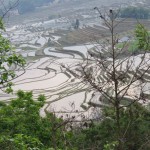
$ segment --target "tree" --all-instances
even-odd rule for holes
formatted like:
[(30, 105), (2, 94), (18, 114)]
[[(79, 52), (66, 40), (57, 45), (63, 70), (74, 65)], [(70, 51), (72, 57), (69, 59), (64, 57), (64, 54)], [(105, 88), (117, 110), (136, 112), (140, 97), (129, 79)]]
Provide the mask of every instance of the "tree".
[(43, 107), (45, 103), (45, 99), (44, 95), (39, 95), (36, 101), (33, 98), (32, 92), (28, 92), (18, 91), (17, 94), (17, 98), (12, 100), (11, 101), (7, 106), (5, 103), (0, 103), (0, 134), (1, 132), (0, 139), (0, 150), (1, 150), (1, 148), (10, 150), (31, 149), (49, 150), (49, 148), (54, 148), (54, 150), (57, 150), (65, 148), (68, 149), (69, 145), (69, 139), (72, 135), (72, 132), (67, 131), (66, 127), (64, 126), (68, 123), (57, 117), (52, 113), (46, 113), (46, 117), (41, 117), (39, 112), (41, 107)]
[[(6, 88), (6, 92), (10, 93), (11, 91), (12, 93), (12, 87), (11, 89), (12, 84), (12, 80), (18, 76), (15, 74), (15, 70), (12, 68), (23, 68), (24, 64), (25, 66), (25, 61), (21, 56), (16, 54), (14, 49), (13, 48), (10, 44), (10, 41), (3, 37), (1, 32), (0, 35), (0, 89), (2, 90)], [(2, 19), (0, 19), (0, 30), (1, 30), (5, 31), (3, 30), (5, 29), (3, 23), (2, 24)]]
[[(129, 45), (128, 41), (121, 43), (124, 45), (120, 48), (117, 47), (119, 39), (119, 35), (117, 34), (116, 29), (123, 20), (116, 19), (118, 14), (114, 10), (110, 10), (107, 14), (102, 14), (100, 10), (96, 6), (95, 10), (99, 12), (100, 17), (103, 21), (104, 24), (107, 28), (107, 32), (110, 32), (110, 37), (104, 40), (97, 46), (95, 47), (94, 52), (90, 51), (90, 55), (88, 56), (86, 60), (75, 66), (79, 66), (74, 71), (74, 73), (83, 83), (87, 85), (96, 92), (98, 92), (100, 96), (99, 100), (103, 106), (107, 106), (114, 110), (114, 120), (113, 118), (115, 129), (115, 133), (114, 142), (118, 143), (115, 149), (122, 150), (126, 149), (125, 142), (128, 132), (128, 125), (125, 129), (122, 125), (122, 112), (127, 109), (131, 107), (134, 103), (142, 104), (150, 101), (148, 95), (149, 90), (145, 87), (149, 85), (149, 78), (148, 74), (150, 70), (150, 63), (149, 54), (145, 51), (140, 51), (139, 55), (135, 56), (127, 50)], [(107, 136), (105, 140), (110, 136), (108, 132)], [(130, 126), (132, 126), (131, 122), (128, 122)], [(135, 135), (132, 132), (130, 136)], [(135, 118), (132, 118), (134, 122)], [(145, 138), (147, 141), (150, 140)], [(92, 105), (92, 102), (89, 103)], [(130, 149), (129, 146), (127, 149)]]
[(32, 149), (30, 150), (39, 149), (43, 149), (43, 145), (37, 138), (33, 138), (33, 137), (21, 134), (17, 134), (15, 135), (13, 136), (15, 137), (5, 136), (0, 136), (0, 148), (1, 150), (5, 149), (10, 150), (21, 150), (19, 149), (23, 150)]
[(148, 9), (141, 7), (127, 7), (120, 10), (120, 17), (123, 18), (128, 18), (143, 19), (148, 19), (150, 17), (150, 13)]
[(74, 29), (78, 29), (80, 24), (79, 22), (79, 18), (78, 20), (77, 18), (74, 26)]
[(145, 27), (141, 24), (138, 24), (135, 31), (135, 34), (138, 42), (137, 45), (139, 49), (148, 50), (150, 50), (150, 36), (148, 32)]
[[(43, 106), (45, 98), (41, 95), (41, 97), (40, 95), (37, 102), (34, 102), (32, 98), (32, 94), (31, 92), (25, 93), (21, 91), (18, 91), (18, 97), (16, 100), (12, 100), (9, 105), (5, 105), (5, 103), (1, 103), (0, 108), (0, 123), (1, 121), (0, 128), (0, 133), (1, 131), (0, 140), (0, 147), (4, 149), (21, 149), (38, 148), (42, 148), (42, 144), (38, 138), (37, 139), (36, 134), (33, 134), (36, 127), (39, 127), (39, 122), (40, 116), (38, 120), (37, 118), (39, 115), (39, 108)], [(37, 119), (36, 124), (35, 123), (36, 118)]]
[[(84, 149), (105, 150), (115, 150), (118, 145), (117, 137), (117, 133), (116, 132), (117, 128), (115, 118), (116, 120), (115, 112), (114, 108), (104, 107), (106, 108), (103, 108), (102, 116), (103, 116), (101, 121), (88, 128), (84, 129), (80, 129), (76, 130), (74, 134), (74, 138), (72, 140), (74, 144), (74, 147), (78, 145), (78, 149)], [(123, 138), (124, 142), (123, 148), (126, 150), (131, 149), (131, 150), (135, 150), (139, 149), (148, 150), (150, 147), (150, 143), (149, 138), (150, 132), (149, 130), (150, 126), (148, 122), (149, 122), (150, 118), (150, 111), (148, 110), (144, 107), (137, 103), (134, 103), (131, 107), (127, 107), (126, 111), (122, 109), (120, 115), (120, 122), (122, 129), (123, 133), (125, 133)]]

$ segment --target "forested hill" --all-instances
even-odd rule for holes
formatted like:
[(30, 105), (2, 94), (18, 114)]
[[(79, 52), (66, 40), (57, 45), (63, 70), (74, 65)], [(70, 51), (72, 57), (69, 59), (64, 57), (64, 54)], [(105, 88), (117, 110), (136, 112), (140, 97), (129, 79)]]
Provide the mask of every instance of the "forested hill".
[[(19, 14), (24, 14), (24, 13), (33, 11), (37, 8), (35, 7), (39, 7), (50, 4), (51, 3), (61, 3), (70, 2), (68, 3), (72, 2), (74, 5), (74, 3), (76, 4), (80, 3), (81, 5), (84, 1), (84, 5), (85, 3), (89, 4), (90, 0), (6, 0), (4, 1), (5, 5), (7, 5), (9, 8), (11, 2), (12, 4), (18, 1), (19, 5), (18, 3), (17, 7)], [(122, 0), (105, 0), (105, 2), (102, 0), (94, 0), (91, 2), (96, 3), (105, 3), (107, 5), (114, 3), (118, 3), (121, 4), (122, 2)], [(124, 0), (124, 3), (128, 4), (128, 1), (130, 0)], [(137, 1), (135, 0), (131, 0), (129, 1), (133, 3)], [(141, 3), (145, 2), (146, 3), (144, 0), (140, 0)]]
[[(12, 7), (14, 3), (15, 5), (16, 6), (18, 7), (14, 7), (18, 10), (19, 15), (20, 14), (24, 14), (25, 13), (34, 11), (37, 7), (41, 7), (45, 5), (47, 5), (51, 3), (56, 3), (54, 4), (61, 3), (70, 2), (74, 2), (78, 4), (79, 3), (84, 3), (82, 2), (86, 3), (84, 2), (88, 3), (90, 1), (88, 0), (5, 0), (4, 2), (5, 6), (9, 8), (11, 3)], [(108, 4), (112, 2), (112, 1), (117, 2), (121, 2), (121, 0), (106, 0), (106, 4), (107, 2)], [(99, 1), (100, 2), (104, 0), (93, 0), (95, 1)]]
[(12, 6), (14, 7), (14, 5), (16, 9), (18, 9), (19, 14), (23, 14), (27, 12), (34, 11), (36, 7), (40, 7), (46, 5), (55, 1), (56, 0), (5, 0), (3, 4), (4, 4), (6, 8)]
[(23, 14), (27, 12), (34, 11), (35, 8), (38, 7), (45, 5), (48, 3), (50, 3), (54, 1), (55, 0), (21, 0), (19, 1), (18, 10), (19, 14)]
[(17, 4), (17, 7), (16, 7), (18, 10), (19, 14), (25, 14), (23, 13), (34, 11), (36, 7), (41, 7), (45, 5), (47, 5), (51, 3), (58, 3), (72, 1), (77, 1), (75, 0), (6, 0), (5, 3), (5, 5), (9, 7), (11, 2), (11, 5), (16, 4)]

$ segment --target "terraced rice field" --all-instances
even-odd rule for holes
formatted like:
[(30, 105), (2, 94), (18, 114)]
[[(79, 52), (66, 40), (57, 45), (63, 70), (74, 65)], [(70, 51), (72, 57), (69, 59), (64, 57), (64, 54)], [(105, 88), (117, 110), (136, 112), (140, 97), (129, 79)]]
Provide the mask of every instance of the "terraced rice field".
[[(14, 90), (14, 95), (9, 95), (1, 92), (2, 100), (10, 102), (10, 98), (15, 97), (16, 90), (32, 91), (35, 98), (40, 94), (44, 94), (47, 100), (45, 106), (41, 110), (41, 115), (44, 116), (46, 111), (54, 111), (60, 116), (68, 114), (71, 116), (77, 116), (78, 119), (82, 119), (83, 115), (89, 118), (98, 117), (100, 112), (99, 108), (93, 106), (95, 105), (100, 106), (104, 103), (100, 101), (101, 97), (100, 93), (92, 89), (89, 85), (82, 82), (81, 78), (78, 78), (78, 76), (82, 76), (80, 69), (80, 64), (84, 64), (88, 53), (94, 54), (94, 56), (98, 56), (100, 53), (104, 55), (107, 61), (111, 67), (112, 59), (107, 56), (108, 50), (103, 48), (93, 41), (101, 39), (103, 37), (101, 33), (105, 33), (105, 36), (110, 36), (107, 33), (107, 28), (98, 26), (87, 27), (74, 31), (62, 32), (51, 29), (44, 29), (43, 27), (34, 24), (29, 26), (25, 25), (15, 26), (6, 30), (8, 31), (3, 35), (9, 38), (16, 47), (16, 52), (26, 58), (27, 62), (26, 67), (22, 70), (16, 71), (17, 75), (23, 74), (15, 79), (13, 88)], [(128, 71), (125, 68), (134, 61), (136, 63), (132, 63), (132, 70), (129, 71), (128, 76), (132, 76), (136, 67), (141, 61), (142, 56), (138, 55), (139, 56), (134, 56), (127, 61), (118, 66), (118, 72)], [(98, 83), (104, 83), (108, 81), (109, 75), (99, 68), (93, 68), (93, 73), (96, 72), (98, 73), (94, 75)], [(149, 73), (149, 69), (148, 72), (145, 76), (145, 81), (143, 84), (145, 91), (144, 92), (149, 95), (149, 84), (150, 80)], [(131, 87), (127, 93), (131, 96), (135, 96), (137, 91), (139, 91), (136, 83), (135, 87)], [(96, 65), (93, 59), (91, 59), (88, 67), (96, 66)], [(149, 67), (150, 63), (150, 55), (148, 53), (147, 56), (146, 63)], [(143, 72), (146, 69), (142, 66), (143, 67), (139, 69), (139, 73)], [(121, 89), (124, 85), (122, 84)], [(117, 63), (119, 63), (119, 58)]]
[[(8, 31), (6, 33), (4, 36), (9, 38), (16, 47), (16, 52), (26, 58), (27, 64), (24, 70), (15, 71), (19, 77), (13, 80), (14, 86), (13, 85), (14, 94), (9, 94), (1, 93), (3, 98), (0, 100), (8, 101), (9, 102), (11, 98), (15, 97), (16, 90), (32, 91), (35, 98), (40, 94), (44, 94), (47, 100), (43, 112), (41, 108), (41, 114), (44, 116), (46, 110), (51, 111), (55, 110), (56, 113), (60, 114), (60, 112), (65, 113), (70, 113), (71, 110), (73, 115), (78, 114), (80, 119), (81, 112), (89, 116), (89, 112), (94, 112), (91, 108), (89, 109), (88, 102), (91, 100), (93, 92), (89, 89), (89, 87), (82, 83), (80, 79), (77, 79), (75, 74), (70, 71), (72, 69), (78, 68), (78, 64), (82, 63), (85, 58), (87, 54), (87, 50), (95, 46), (93, 44), (85, 43), (84, 45), (72, 46), (68, 46), (62, 47), (58, 40), (62, 37), (54, 33), (50, 30), (44, 30), (38, 27), (37, 28), (30, 26), (29, 27), (23, 26), (17, 26), (6, 30)], [(62, 65), (69, 66), (69, 70), (66, 70)]]

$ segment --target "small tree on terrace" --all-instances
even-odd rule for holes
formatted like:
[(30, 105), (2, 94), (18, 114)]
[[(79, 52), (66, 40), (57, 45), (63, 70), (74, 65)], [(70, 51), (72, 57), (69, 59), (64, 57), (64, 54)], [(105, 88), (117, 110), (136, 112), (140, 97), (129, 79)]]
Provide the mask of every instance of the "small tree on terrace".
[(139, 45), (137, 45), (139, 49), (146, 50), (150, 50), (150, 35), (146, 29), (142, 24), (138, 24), (136, 29), (135, 32), (138, 43), (137, 44)]
[[(128, 50), (130, 42), (129, 40), (121, 43), (123, 45), (120, 47), (118, 46), (119, 40), (119, 36), (116, 31), (116, 30), (119, 25), (123, 20), (118, 20), (117, 17), (118, 14), (115, 11), (111, 10), (106, 14), (102, 14), (97, 7), (95, 8), (99, 13), (100, 17), (103, 21), (104, 24), (107, 28), (106, 32), (110, 32), (110, 37), (105, 39), (100, 43), (96, 44), (94, 51), (90, 51), (90, 55), (87, 58), (83, 63), (79, 64), (80, 72), (74, 71), (84, 84), (88, 84), (90, 88), (99, 93), (100, 97), (99, 101), (103, 104), (108, 104), (115, 112), (114, 114), (115, 118), (114, 118), (116, 130), (115, 129), (116, 135), (116, 139), (113, 140), (116, 141), (116, 149), (121, 150), (125, 149), (127, 138), (128, 128), (133, 125), (129, 120), (129, 122), (126, 128), (123, 128), (121, 124), (121, 117), (122, 111), (126, 110), (126, 108), (129, 108), (135, 103), (143, 104), (149, 101), (149, 85), (150, 79), (149, 81), (150, 61), (150, 54), (145, 50), (140, 47), (141, 51), (136, 56), (131, 53)], [(136, 149), (135, 143), (130, 143), (130, 146), (127, 148)], [(148, 141), (142, 141), (145, 143)]]

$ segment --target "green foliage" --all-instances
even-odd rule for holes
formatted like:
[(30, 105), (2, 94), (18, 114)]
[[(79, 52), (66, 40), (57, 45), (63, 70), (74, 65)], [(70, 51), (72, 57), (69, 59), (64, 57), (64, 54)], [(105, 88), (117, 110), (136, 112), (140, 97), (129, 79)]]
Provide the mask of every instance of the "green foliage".
[(122, 18), (129, 18), (144, 19), (148, 19), (150, 16), (150, 11), (148, 9), (141, 7), (128, 7), (126, 8), (125, 8), (120, 11), (120, 15), (118, 15)]
[[(136, 150), (140, 148), (142, 144), (143, 145), (142, 150), (149, 150), (150, 146), (148, 142), (150, 135), (150, 123), (149, 125), (150, 119), (150, 112), (144, 107), (138, 104), (134, 104), (134, 105), (128, 108), (124, 109), (121, 110), (120, 118), (121, 132), (121, 141), (123, 146), (122, 149), (125, 150)], [(94, 123), (92, 127), (86, 129), (80, 130), (78, 130), (75, 132), (73, 141), (75, 146), (79, 146), (76, 148), (81, 149), (85, 148), (90, 149), (99, 150), (103, 148), (105, 150), (116, 150), (118, 145), (118, 136), (116, 130), (117, 132), (116, 119), (115, 110), (112, 108), (108, 108), (108, 107), (103, 110), (103, 115), (104, 119), (102, 121)]]
[[(11, 91), (12, 93), (12, 84), (11, 80), (15, 78), (16, 76), (14, 70), (12, 69), (11, 68), (15, 66), (23, 67), (25, 64), (25, 60), (19, 55), (17, 55), (11, 46), (9, 40), (8, 40), (5, 38), (0, 34), (0, 89), (5, 88), (6, 88), (6, 92), (10, 93)], [(4, 26), (2, 22), (2, 19), (0, 19), (0, 29), (3, 30), (4, 30)]]
[(105, 145), (104, 146), (104, 150), (115, 150), (115, 149), (118, 144), (118, 142), (116, 141), (109, 143)]
[(135, 30), (135, 35), (138, 43), (137, 44), (138, 48), (141, 49), (146, 50), (150, 50), (150, 36), (148, 32), (145, 27), (141, 24), (138, 24)]
[(21, 134), (15, 134), (13, 138), (9, 136), (1, 136), (0, 139), (0, 149), (8, 149), (23, 150), (28, 150), (26, 149), (34, 150), (38, 150), (42, 149), (43, 145), (39, 140), (30, 136), (25, 135)]
[[(32, 92), (28, 92), (18, 91), (17, 96), (17, 98), (11, 101), (9, 105), (6, 105), (1, 103), (0, 108), (0, 134), (1, 132), (0, 139), (0, 149), (3, 145), (4, 149), (13, 150), (19, 149), (17, 150), (23, 149), (21, 150), (32, 149), (47, 150), (54, 147), (58, 149), (62, 149), (68, 146), (66, 146), (65, 141), (66, 140), (72, 135), (71, 133), (64, 130), (64, 126), (61, 126), (62, 122), (62, 120), (55, 117), (56, 116), (50, 113), (48, 113), (46, 117), (42, 118), (39, 113), (40, 108), (44, 105), (45, 101), (45, 97), (42, 95), (39, 96), (36, 101), (34, 100), (33, 99)], [(65, 133), (65, 139), (63, 138)]]
[(21, 91), (18, 91), (17, 95), (19, 95), (17, 99), (11, 101), (9, 105), (1, 105), (0, 110), (0, 133), (1, 131), (0, 140), (0, 147), (3, 149), (25, 150), (28, 149), (41, 149), (43, 145), (39, 139), (35, 137), (34, 131), (33, 131), (38, 125), (39, 120), (37, 116), (39, 116), (39, 110), (44, 104), (44, 100), (46, 99), (42, 96), (39, 96), (40, 101), (39, 99), (37, 102), (33, 101), (32, 97), (32, 93), (30, 92), (25, 93)]
[[(134, 53), (135, 52), (139, 52), (137, 51), (141, 52), (143, 50), (150, 50), (150, 34), (146, 28), (143, 26), (145, 25), (139, 24), (136, 26), (135, 32), (134, 30), (135, 36), (135, 38), (132, 42), (131, 40), (129, 44), (128, 42), (128, 49), (129, 51)], [(122, 48), (123, 48), (126, 43), (118, 43), (117, 46), (117, 48), (121, 49)]]
[[(33, 150), (54, 150), (52, 149), (63, 150), (63, 149), (70, 150), (90, 149), (99, 150), (101, 149), (106, 150), (116, 150), (118, 145), (118, 141), (115, 110), (112, 108), (107, 108), (109, 107), (103, 109), (103, 119), (98, 122), (91, 122), (90, 127), (88, 128), (81, 127), (70, 130), (72, 131), (67, 131), (64, 124), (63, 120), (56, 118), (54, 114), (48, 113), (46, 117), (42, 118), (39, 114), (40, 108), (44, 105), (45, 101), (45, 97), (42, 95), (39, 96), (35, 102), (32, 96), (32, 92), (28, 92), (18, 91), (17, 98), (11, 101), (9, 105), (3, 104), (1, 101), (0, 108), (0, 149), (17, 150), (21, 149), (24, 150), (28, 149)], [(121, 141), (123, 146), (123, 150), (129, 150), (127, 149), (137, 150), (143, 145), (142, 149), (147, 150), (150, 148), (148, 144), (148, 140), (150, 135), (150, 112), (144, 107), (138, 104), (134, 104), (134, 105), (125, 109), (120, 109), (120, 115), (121, 137)]]
[[(149, 127), (150, 129), (150, 124), (148, 123), (150, 120), (150, 112), (145, 108), (139, 104), (137, 104), (135, 103), (134, 105), (120, 111), (121, 112), (120, 116), (120, 120), (122, 137), (121, 141), (124, 149), (139, 149), (141, 145), (142, 145), (147, 142), (149, 135), (150, 137), (150, 132)], [(103, 121), (101, 125), (106, 127), (105, 128), (106, 130), (108, 127), (109, 131), (107, 132), (103, 132), (104, 140), (108, 135), (113, 139), (108, 140), (108, 143), (110, 143), (113, 141), (117, 141), (116, 129), (117, 131), (116, 122), (115, 111), (112, 109), (106, 109), (104, 110), (104, 114), (108, 119)], [(145, 150), (149, 149), (146, 147), (149, 145), (145, 145)], [(101, 127), (103, 128), (105, 127)], [(111, 130), (113, 131), (110, 131)], [(109, 134), (106, 134), (107, 133)]]
[(5, 30), (2, 18), (0, 18), (0, 28), (1, 30)]
[(131, 42), (129, 46), (129, 49), (127, 49), (131, 52), (137, 52), (139, 50), (138, 45), (138, 40), (136, 38), (136, 40)]

